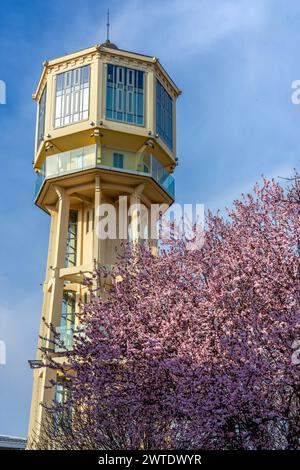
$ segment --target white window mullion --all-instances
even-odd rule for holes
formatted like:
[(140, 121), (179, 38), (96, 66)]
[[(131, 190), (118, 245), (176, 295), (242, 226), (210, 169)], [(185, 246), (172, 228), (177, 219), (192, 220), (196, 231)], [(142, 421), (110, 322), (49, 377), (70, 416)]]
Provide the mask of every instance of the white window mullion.
[[(58, 75), (60, 84), (59, 88), (56, 92), (55, 107), (55, 127), (66, 125), (79, 121), (83, 119), (88, 119), (89, 105), (89, 79), (84, 84), (83, 82), (86, 71), (85, 66)], [(58, 84), (58, 78), (55, 83)]]

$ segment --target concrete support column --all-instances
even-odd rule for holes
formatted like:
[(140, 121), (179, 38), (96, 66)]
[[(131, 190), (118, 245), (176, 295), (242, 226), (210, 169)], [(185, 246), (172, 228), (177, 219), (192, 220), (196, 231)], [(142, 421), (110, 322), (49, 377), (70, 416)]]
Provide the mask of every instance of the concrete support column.
[(65, 266), (65, 261), (67, 242), (70, 205), (70, 199), (62, 187), (54, 186), (58, 196), (57, 209), (57, 220), (55, 233), (55, 237), (52, 256), (53, 256), (52, 277), (51, 293), (48, 310), (50, 316), (49, 321), (59, 325), (61, 312), (61, 303), (63, 294), (64, 282), (63, 280), (59, 278), (59, 270)]
[(58, 196), (58, 200), (57, 203), (58, 207), (57, 214), (57, 219), (56, 234), (55, 243), (53, 249), (53, 262), (54, 260), (53, 268), (64, 268), (65, 264), (66, 247), (68, 234), (69, 214), (70, 208), (70, 200), (69, 196), (64, 189), (56, 185), (54, 188)]
[[(58, 196), (57, 204), (51, 215), (52, 216), (49, 247), (49, 254), (47, 266), (46, 281), (44, 285), (44, 302), (43, 309), (46, 322), (55, 325), (60, 325), (61, 308), (64, 286), (64, 280), (59, 278), (59, 270), (65, 266), (66, 247), (67, 243), (70, 204), (70, 200), (63, 188), (55, 186), (55, 190)], [(34, 439), (38, 436), (42, 424), (44, 419), (45, 411), (40, 402), (49, 403), (54, 397), (56, 391), (52, 388), (46, 388), (49, 384), (49, 380), (55, 379), (55, 371), (46, 369), (38, 369), (34, 371), (34, 382), (32, 404), (34, 408), (31, 418), (29, 428), (29, 438)], [(45, 327), (43, 320), (41, 321), (40, 334), (48, 340), (51, 333), (49, 329)], [(38, 350), (37, 358), (41, 358), (41, 354)], [(32, 434), (34, 429), (35, 436)]]
[(148, 214), (148, 234), (149, 244), (151, 251), (154, 256), (156, 256), (158, 252), (157, 246), (158, 234), (158, 230), (157, 226), (159, 217), (155, 212), (153, 208), (151, 208), (151, 204), (150, 203), (150, 208)]
[(131, 218), (130, 226), (131, 230), (131, 237), (133, 244), (134, 244), (138, 243), (140, 236), (140, 218), (141, 220), (140, 214), (141, 196), (144, 189), (144, 184), (140, 184), (140, 185), (136, 187), (134, 192), (130, 195), (130, 203), (129, 214)]
[(101, 201), (102, 197), (101, 190), (101, 183), (99, 175), (95, 176), (95, 185), (94, 208), (94, 223), (93, 246), (93, 260), (95, 260), (97, 265), (100, 263), (101, 259), (101, 250), (100, 252), (101, 245), (101, 241), (99, 237), (98, 230), (99, 218)]

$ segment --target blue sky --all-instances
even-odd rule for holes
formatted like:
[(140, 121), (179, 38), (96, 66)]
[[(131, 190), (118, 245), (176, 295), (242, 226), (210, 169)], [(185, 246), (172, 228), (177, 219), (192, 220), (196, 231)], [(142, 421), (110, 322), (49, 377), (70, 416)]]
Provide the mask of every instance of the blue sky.
[(0, 105), (0, 156), (1, 160), (0, 209), (1, 232), (0, 257), (0, 340), (6, 341), (8, 364), (0, 366), (0, 433), (26, 435), (32, 383), (32, 374), (26, 361), (35, 356), (42, 298), (40, 285), (44, 278), (49, 226), (49, 217), (33, 205), (33, 189), (35, 177), (32, 167), (35, 123), (35, 104), (30, 98), (41, 73), (41, 61), (105, 41), (106, 8), (111, 9), (111, 38), (121, 48), (157, 56), (183, 92), (179, 100), (177, 125), (179, 166), (175, 173), (177, 202), (198, 202), (213, 210), (226, 206), (242, 192), (249, 190), (262, 173), (269, 177), (288, 176), (294, 167), (299, 167), (300, 149), (300, 107), (291, 103), (291, 82), (300, 78), (299, 46), (300, 42), (300, 2), (296, 0), (132, 0), (121, 1), (61, 0), (41, 1), (1, 0), (0, 15), (0, 79), (7, 83), (7, 105)]

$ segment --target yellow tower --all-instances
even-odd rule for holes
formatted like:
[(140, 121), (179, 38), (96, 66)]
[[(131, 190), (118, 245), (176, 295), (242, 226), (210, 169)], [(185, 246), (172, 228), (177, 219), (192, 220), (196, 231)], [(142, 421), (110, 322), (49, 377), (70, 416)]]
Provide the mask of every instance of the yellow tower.
[[(108, 40), (104, 43), (52, 60), (44, 62), (41, 77), (33, 97), (37, 102), (37, 118), (34, 169), (37, 173), (35, 204), (48, 213), (51, 219), (47, 265), (43, 290), (44, 296), (40, 329), (40, 337), (47, 338), (49, 334), (43, 320), (53, 324), (63, 339), (66, 347), (72, 348), (72, 335), (79, 299), (84, 298), (85, 292), (81, 284), (84, 274), (93, 272), (94, 262), (105, 265), (114, 265), (117, 240), (101, 239), (96, 230), (99, 220), (98, 207), (104, 203), (112, 204), (119, 211), (119, 196), (123, 196), (129, 204), (142, 202), (147, 208), (153, 203), (170, 205), (174, 200), (174, 179), (171, 174), (176, 166), (176, 101), (180, 91), (166, 72), (157, 58), (122, 50)], [(42, 349), (45, 339), (39, 339), (36, 360), (29, 361), (33, 370), (33, 387), (29, 429), (29, 438), (39, 433), (44, 411), (41, 405), (54, 399), (56, 391), (46, 386), (56, 373), (39, 367), (44, 360)], [(53, 352), (60, 361), (61, 351), (57, 350)]]

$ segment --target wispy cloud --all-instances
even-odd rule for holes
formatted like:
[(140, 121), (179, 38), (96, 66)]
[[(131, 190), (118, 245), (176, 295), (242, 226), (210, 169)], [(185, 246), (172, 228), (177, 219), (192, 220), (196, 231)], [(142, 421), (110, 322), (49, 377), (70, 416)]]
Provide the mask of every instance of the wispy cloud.
[[(265, 173), (260, 175), (260, 177), (254, 177), (250, 179), (246, 179), (239, 184), (235, 185), (230, 188), (226, 188), (226, 190), (222, 192), (218, 192), (214, 197), (212, 192), (212, 196), (207, 202), (207, 208), (214, 212), (218, 210), (222, 213), (226, 213), (226, 207), (232, 207), (233, 201), (240, 198), (242, 194), (247, 194), (251, 192), (257, 182), (262, 184), (262, 177), (269, 179), (273, 179), (283, 185), (288, 182), (288, 179), (292, 177), (293, 173), (293, 169), (291, 163), (283, 163), (277, 166), (275, 166)], [(222, 201), (222, 205), (220, 204), (220, 200)]]
[(262, 28), (266, 20), (269, 0), (209, 0), (175, 0), (145, 2), (138, 0), (131, 0), (115, 15), (114, 11), (112, 22), (112, 37), (122, 47), (125, 43), (126, 47), (136, 49), (141, 37), (149, 50), (162, 50), (165, 57), (171, 51), (177, 60), (195, 54), (231, 33), (241, 32), (245, 33)]

